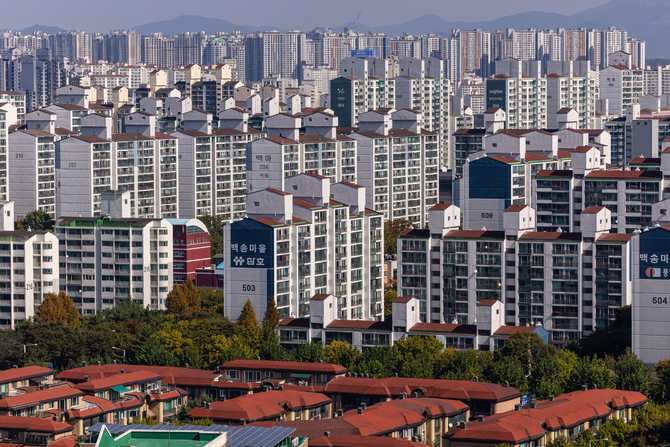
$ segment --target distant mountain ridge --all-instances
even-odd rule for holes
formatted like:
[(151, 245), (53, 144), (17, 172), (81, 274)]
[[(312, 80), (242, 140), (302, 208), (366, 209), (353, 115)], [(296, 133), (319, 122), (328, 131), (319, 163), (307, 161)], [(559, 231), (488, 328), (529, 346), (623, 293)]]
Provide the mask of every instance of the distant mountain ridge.
[(170, 20), (160, 21), (149, 23), (131, 28), (140, 34), (147, 35), (160, 32), (166, 35), (175, 35), (184, 32), (196, 32), (203, 31), (207, 34), (214, 34), (218, 32), (223, 32), (230, 33), (234, 31), (239, 31), (243, 33), (248, 34), (260, 31), (269, 31), (273, 29), (281, 30), (268, 26), (238, 25), (226, 20), (214, 18), (208, 18), (196, 15), (182, 15)]
[[(646, 54), (648, 58), (670, 57), (670, 40), (667, 36), (667, 29), (670, 25), (670, 0), (612, 0), (602, 5), (568, 16), (555, 13), (539, 12), (525, 12), (487, 21), (470, 22), (456, 21), (447, 21), (435, 14), (428, 14), (402, 23), (374, 27), (359, 23), (356, 32), (378, 31), (390, 35), (401, 35), (405, 32), (416, 34), (436, 33), (448, 37), (454, 28), (466, 30), (481, 28), (490, 31), (509, 28), (519, 29), (532, 28), (538, 29), (575, 28), (597, 28), (601, 30), (613, 26), (627, 30), (630, 37), (646, 41)], [(238, 25), (226, 20), (195, 15), (182, 15), (170, 20), (153, 22), (133, 27), (137, 32), (144, 35), (160, 32), (167, 35), (173, 35), (188, 31), (193, 32), (203, 31), (208, 34), (238, 31), (246, 33), (276, 29), (281, 32), (285, 30), (268, 26)], [(25, 34), (31, 34), (36, 30), (52, 33), (61, 32), (61, 27), (36, 25), (20, 31)], [(338, 27), (333, 27), (334, 31), (342, 31), (345, 26), (354, 26), (351, 22)]]

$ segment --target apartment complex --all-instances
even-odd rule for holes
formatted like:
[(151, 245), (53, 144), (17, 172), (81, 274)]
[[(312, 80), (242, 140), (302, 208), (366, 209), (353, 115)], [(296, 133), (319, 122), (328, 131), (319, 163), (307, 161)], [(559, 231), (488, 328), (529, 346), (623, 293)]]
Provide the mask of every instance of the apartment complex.
[[(172, 224), (164, 219), (148, 219), (132, 217), (103, 218), (89, 217), (58, 217), (54, 232), (60, 243), (59, 289), (67, 293), (74, 301), (81, 314), (93, 314), (116, 305), (118, 301), (131, 299), (153, 309), (164, 309), (167, 296), (174, 283), (173, 244)], [(120, 200), (127, 201), (130, 193), (126, 192)], [(126, 217), (129, 210), (126, 205)]]
[(383, 247), (382, 215), (366, 208), (365, 187), (345, 182), (332, 184), (328, 178), (312, 174), (301, 174), (285, 180), (285, 192), (269, 188), (247, 194), (247, 218), (224, 227), (225, 277), (224, 293), (226, 297), (224, 315), (236, 319), (248, 298), (257, 312), (264, 312), (268, 300), (275, 298), (281, 318), (293, 316), (303, 317), (310, 315), (310, 299), (315, 295), (332, 294), (337, 297), (337, 307), (332, 309), (342, 319), (381, 319), (383, 315), (382, 253)]
[(417, 297), (422, 303), (422, 321), (472, 324), (477, 317), (476, 306), (483, 300), (496, 300), (504, 303), (505, 323), (514, 326), (541, 326), (550, 333), (550, 342), (558, 344), (587, 335), (597, 328), (606, 327), (616, 309), (631, 302), (630, 258), (632, 234), (611, 233), (613, 214), (604, 206), (591, 206), (581, 212), (580, 232), (537, 231), (535, 210), (525, 205), (511, 205), (504, 211), (502, 231), (483, 230), (459, 230), (460, 210), (452, 205), (438, 205), (431, 210), (430, 230), (408, 230), (400, 236), (398, 243), (398, 281), (399, 295)]
[(358, 183), (365, 187), (367, 201), (372, 209), (384, 215), (385, 219), (405, 219), (421, 227), (425, 226), (427, 219), (427, 210), (437, 202), (438, 192), (439, 139), (437, 134), (422, 128), (423, 118), (418, 111), (404, 109), (396, 111), (379, 110), (367, 112), (360, 116), (360, 129), (348, 135), (357, 141), (358, 165)]

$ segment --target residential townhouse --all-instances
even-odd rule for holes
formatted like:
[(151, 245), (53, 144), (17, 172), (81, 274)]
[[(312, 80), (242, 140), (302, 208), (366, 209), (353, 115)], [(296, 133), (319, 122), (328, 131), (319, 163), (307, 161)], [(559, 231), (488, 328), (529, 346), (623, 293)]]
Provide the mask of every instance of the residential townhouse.
[(324, 363), (314, 363), (279, 361), (249, 360), (237, 359), (222, 364), (219, 370), (226, 381), (247, 383), (252, 382), (264, 382), (268, 380), (276, 380), (278, 384), (283, 384), (287, 385), (305, 383), (309, 386), (324, 386), (332, 380), (343, 376), (347, 373), (347, 369), (339, 365)]
[(0, 416), (0, 436), (9, 443), (21, 444), (35, 446), (45, 446), (49, 445), (65, 447), (67, 444), (63, 443), (73, 434), (73, 427), (68, 424), (41, 417), (24, 417)]
[(201, 407), (190, 410), (187, 415), (192, 418), (208, 418), (220, 423), (239, 425), (264, 421), (282, 421), (329, 419), (333, 413), (331, 399), (320, 393), (290, 390), (274, 390), (265, 392), (241, 396), (233, 399), (205, 404)]
[(148, 219), (125, 217), (114, 218), (76, 217), (59, 217), (53, 230), (60, 243), (60, 275), (59, 289), (67, 293), (74, 301), (81, 314), (93, 314), (116, 305), (119, 300), (132, 299), (154, 309), (164, 309), (167, 296), (173, 285), (173, 242), (172, 225), (166, 219)]
[(520, 408), (491, 416), (482, 420), (456, 425), (443, 436), (443, 442), (456, 447), (471, 447), (485, 443), (509, 443), (515, 446), (530, 445), (544, 445), (561, 437), (573, 442), (582, 431), (596, 429), (609, 420), (618, 419), (626, 421), (631, 419), (634, 411), (638, 410), (649, 400), (639, 392), (607, 389), (589, 389), (586, 384), (581, 391), (554, 396), (545, 401), (531, 402), (530, 410)]
[(25, 387), (37, 387), (51, 384), (53, 379), (53, 370), (39, 366), (30, 366), (21, 368), (15, 367), (0, 372), (0, 394), (5, 395), (11, 395), (21, 391)]
[(249, 297), (257, 312), (264, 312), (267, 302), (274, 297), (281, 317), (306, 316), (310, 314), (310, 298), (317, 294), (333, 293), (337, 298), (337, 311), (342, 319), (382, 319), (382, 253), (383, 242), (382, 215), (366, 208), (365, 187), (344, 182), (331, 185), (329, 178), (312, 174), (301, 174), (285, 179), (286, 191), (270, 189), (249, 193), (247, 197), (247, 218), (224, 227), (225, 276), (232, 279), (225, 282), (224, 292), (226, 296), (224, 314), (230, 318), (236, 318)]

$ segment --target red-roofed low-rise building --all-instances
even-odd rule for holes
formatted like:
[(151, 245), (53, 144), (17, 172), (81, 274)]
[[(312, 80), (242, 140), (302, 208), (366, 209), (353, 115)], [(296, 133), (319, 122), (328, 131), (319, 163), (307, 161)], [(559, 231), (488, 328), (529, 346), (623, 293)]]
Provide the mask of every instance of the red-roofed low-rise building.
[(324, 363), (313, 363), (280, 361), (248, 360), (238, 359), (223, 364), (220, 368), (221, 374), (226, 381), (231, 382), (254, 383), (268, 381), (277, 381), (277, 384), (296, 385), (303, 383), (307, 386), (324, 386), (332, 380), (345, 375), (348, 370), (343, 366)]
[(332, 400), (324, 395), (319, 393), (288, 390), (274, 390), (261, 393), (247, 395), (224, 401), (207, 403), (201, 407), (190, 410), (187, 415), (192, 418), (209, 418), (218, 423), (241, 425), (248, 423), (264, 421), (329, 419), (332, 414)]
[(55, 421), (51, 418), (35, 417), (22, 417), (0, 416), (0, 436), (2, 440), (2, 444), (12, 445), (47, 446), (59, 440), (67, 439), (73, 432), (73, 427), (67, 423)]
[(646, 403), (648, 399), (639, 392), (608, 389), (594, 389), (573, 392), (550, 398), (548, 401), (532, 402), (528, 408), (509, 411), (493, 415), (477, 421), (473, 421), (451, 428), (442, 438), (453, 447), (472, 447), (486, 445), (496, 445), (504, 443), (512, 445), (543, 445), (561, 436), (565, 437), (570, 441), (574, 441), (580, 432), (595, 429), (608, 420), (613, 419), (630, 420), (634, 411)]

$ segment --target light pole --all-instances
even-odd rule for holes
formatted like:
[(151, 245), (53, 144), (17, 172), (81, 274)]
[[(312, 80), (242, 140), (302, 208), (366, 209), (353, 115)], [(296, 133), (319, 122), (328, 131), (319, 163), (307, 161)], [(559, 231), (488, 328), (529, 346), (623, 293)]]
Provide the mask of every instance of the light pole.
[(112, 347), (112, 349), (122, 351), (124, 359), (125, 359), (126, 354), (125, 356), (126, 351), (127, 350), (115, 347)]
[(595, 441), (608, 441), (608, 438), (605, 438), (601, 439), (589, 440), (589, 447), (591, 447), (591, 443)]
[(23, 345), (24, 357), (27, 353), (27, 347), (30, 346), (37, 346), (38, 344), (34, 343), (36, 344), (25, 344)]

